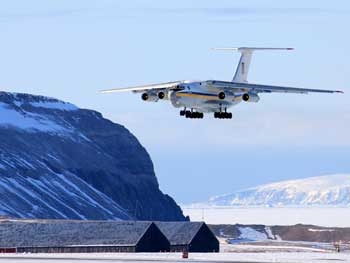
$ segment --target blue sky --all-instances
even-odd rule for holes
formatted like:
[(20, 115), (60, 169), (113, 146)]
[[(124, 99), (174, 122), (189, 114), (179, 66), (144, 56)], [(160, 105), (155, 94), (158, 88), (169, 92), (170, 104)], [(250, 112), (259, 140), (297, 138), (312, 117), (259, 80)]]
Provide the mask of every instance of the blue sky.
[[(263, 1), (259, 0), (237, 1), (90, 1), (15, 1), (1, 2), (0, 21), (1, 40), (0, 45), (0, 90), (47, 95), (69, 101), (80, 107), (98, 110), (106, 117), (125, 126), (133, 132), (147, 149), (152, 157), (161, 189), (183, 203), (205, 200), (210, 196), (274, 181), (333, 173), (350, 173), (350, 99), (350, 65), (349, 58), (350, 36), (347, 31), (350, 20), (350, 5), (348, 1)], [(145, 103), (135, 94), (99, 94), (97, 90), (126, 86), (185, 79), (231, 79), (240, 54), (210, 51), (210, 48), (219, 46), (258, 46), (295, 47), (294, 52), (260, 52), (254, 54), (249, 77), (250, 82), (312, 88), (345, 90), (345, 95), (290, 95), (282, 94), (262, 95), (259, 104), (241, 104), (231, 109), (235, 118), (228, 121), (213, 119), (210, 115), (203, 120), (191, 120), (180, 118), (177, 111), (167, 103)]]

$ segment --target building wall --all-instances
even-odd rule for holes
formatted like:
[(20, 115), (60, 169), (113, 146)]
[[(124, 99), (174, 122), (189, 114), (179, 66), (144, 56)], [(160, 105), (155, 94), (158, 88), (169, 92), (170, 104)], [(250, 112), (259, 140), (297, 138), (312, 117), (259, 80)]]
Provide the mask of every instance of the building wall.
[(16, 253), (16, 248), (0, 248), (0, 253)]
[[(190, 244), (186, 244), (189, 241), (181, 241), (181, 238), (187, 240), (181, 233), (178, 233), (176, 244), (170, 245), (169, 241), (166, 237), (154, 223), (151, 223), (144, 231), (142, 237), (138, 240), (136, 245), (120, 245), (116, 244), (97, 246), (84, 244), (84, 240), (79, 241), (76, 246), (43, 246), (37, 247), (23, 246), (19, 245), (16, 252), (16, 248), (6, 248), (0, 249), (0, 253), (46, 253), (82, 253), (115, 252), (167, 252), (165, 251), (180, 252), (184, 251), (193, 252), (219, 252), (219, 243), (215, 236), (205, 223), (202, 224)], [(197, 224), (195, 231), (200, 227)], [(137, 242), (135, 240), (129, 243)], [(102, 243), (94, 243), (98, 245)], [(195, 228), (188, 228), (192, 230)], [(185, 232), (187, 233), (192, 233), (193, 232)], [(188, 234), (187, 239), (188, 240)]]
[(219, 252), (219, 242), (216, 237), (206, 224), (203, 224), (189, 245), (189, 252)]
[(68, 247), (18, 247), (17, 249), (17, 253), (97, 253), (118, 252), (134, 252), (136, 251), (135, 246), (70, 246)]
[(183, 245), (171, 245), (170, 247), (170, 251), (173, 252), (180, 252), (189, 251), (189, 245), (185, 244)]
[(136, 252), (166, 252), (170, 251), (170, 243), (166, 237), (153, 222), (141, 238), (137, 244), (136, 247)]

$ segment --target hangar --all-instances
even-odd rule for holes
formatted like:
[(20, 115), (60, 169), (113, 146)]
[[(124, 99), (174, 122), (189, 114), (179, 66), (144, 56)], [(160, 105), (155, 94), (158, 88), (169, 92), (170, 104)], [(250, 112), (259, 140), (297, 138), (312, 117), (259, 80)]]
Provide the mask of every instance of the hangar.
[(165, 236), (153, 222), (135, 221), (82, 221), (60, 220), (5, 220), (0, 223), (0, 248), (7, 249), (15, 248), (16, 252), (47, 253), (65, 253), (108, 252), (152, 252), (169, 251), (170, 247), (170, 243)]
[(216, 237), (207, 225), (203, 222), (155, 222), (159, 229), (163, 232), (170, 242), (170, 251), (175, 252), (187, 251), (188, 252), (219, 252), (219, 242)]

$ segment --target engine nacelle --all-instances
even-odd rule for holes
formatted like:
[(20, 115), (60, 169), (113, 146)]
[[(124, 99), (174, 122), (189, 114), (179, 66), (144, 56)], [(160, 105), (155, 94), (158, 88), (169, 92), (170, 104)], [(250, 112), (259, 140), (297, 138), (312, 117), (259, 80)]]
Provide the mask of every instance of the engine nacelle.
[(158, 94), (148, 93), (144, 92), (146, 93), (142, 93), (141, 98), (144, 101), (154, 102), (158, 101), (159, 97), (158, 98)]
[(226, 94), (224, 92), (220, 92), (218, 95), (218, 97), (221, 101), (222, 100), (226, 98)]
[(261, 99), (260, 98), (257, 94), (253, 93), (246, 93), (242, 95), (242, 100), (246, 102), (257, 102)]
[(160, 91), (159, 93), (158, 91), (158, 98), (162, 100), (163, 99), (166, 97), (166, 93), (164, 91)]

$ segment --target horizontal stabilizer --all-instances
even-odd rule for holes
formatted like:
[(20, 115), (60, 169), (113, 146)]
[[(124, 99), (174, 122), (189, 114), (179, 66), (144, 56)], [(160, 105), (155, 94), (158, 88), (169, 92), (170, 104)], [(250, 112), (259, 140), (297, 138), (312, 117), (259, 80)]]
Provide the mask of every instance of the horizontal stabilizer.
[(213, 50), (233, 51), (250, 51), (267, 50), (294, 50), (294, 48), (272, 48), (266, 47), (268, 48), (252, 47), (225, 47), (221, 48), (213, 48)]

